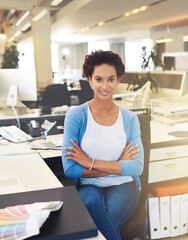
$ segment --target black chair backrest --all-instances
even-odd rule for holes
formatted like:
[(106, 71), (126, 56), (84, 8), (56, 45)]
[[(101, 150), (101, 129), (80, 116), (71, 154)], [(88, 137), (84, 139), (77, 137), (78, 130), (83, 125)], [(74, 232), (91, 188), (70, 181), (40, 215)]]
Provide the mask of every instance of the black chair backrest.
[(66, 105), (70, 106), (71, 105), (70, 98), (70, 94), (67, 88), (67, 87), (66, 83), (62, 84), (52, 84), (47, 86), (44, 92), (44, 94), (42, 98), (41, 105), (47, 107), (54, 107), (59, 106)]
[(150, 119), (149, 115), (145, 115), (141, 114), (142, 115), (138, 115), (139, 123), (140, 121), (141, 137), (144, 150), (144, 169), (142, 174), (140, 177), (142, 188), (139, 202), (137, 207), (135, 211), (128, 221), (126, 222), (121, 230), (121, 236), (122, 240), (126, 239), (127, 240), (131, 240), (136, 239), (137, 236), (139, 236), (139, 239), (146, 239), (145, 235), (146, 215), (147, 215), (146, 210), (146, 202), (147, 194), (149, 193), (148, 182), (149, 158), (150, 160)]
[(90, 86), (89, 82), (86, 80), (79, 80), (81, 89), (81, 92), (80, 90), (78, 97), (79, 95), (79, 104), (81, 104), (92, 99), (94, 95), (92, 88)]
[(149, 168), (150, 150), (150, 143), (151, 139), (150, 138), (150, 119), (149, 115), (139, 114), (138, 117), (140, 123), (141, 135), (142, 142), (144, 149), (144, 169), (142, 174), (140, 177), (142, 187), (141, 196), (141, 200), (145, 201), (146, 198), (148, 193), (148, 180)]

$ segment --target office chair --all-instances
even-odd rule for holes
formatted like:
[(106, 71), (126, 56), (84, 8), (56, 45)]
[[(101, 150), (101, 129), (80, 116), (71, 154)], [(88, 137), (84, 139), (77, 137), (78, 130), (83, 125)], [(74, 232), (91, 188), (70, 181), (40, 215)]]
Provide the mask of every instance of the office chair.
[(89, 82), (86, 80), (79, 80), (81, 88), (81, 90), (77, 93), (79, 100), (79, 104), (85, 103), (86, 102), (92, 99), (94, 95), (92, 88), (90, 86)]
[(122, 240), (126, 239), (127, 240), (132, 240), (137, 237), (138, 237), (143, 240), (147, 239), (147, 226), (146, 222), (147, 214), (146, 204), (147, 200), (147, 195), (149, 191), (148, 180), (149, 161), (150, 155), (150, 123), (149, 116), (140, 114), (142, 115), (138, 115), (139, 123), (140, 121), (141, 137), (144, 149), (144, 169), (142, 174), (140, 177), (142, 188), (140, 197), (138, 205), (134, 213), (130, 219), (125, 223), (121, 231), (121, 234)]
[(59, 106), (66, 105), (70, 106), (71, 104), (70, 98), (70, 94), (67, 88), (67, 87), (66, 83), (62, 84), (52, 84), (47, 86), (42, 97), (42, 99), (40, 103), (41, 106), (46, 107), (54, 107)]

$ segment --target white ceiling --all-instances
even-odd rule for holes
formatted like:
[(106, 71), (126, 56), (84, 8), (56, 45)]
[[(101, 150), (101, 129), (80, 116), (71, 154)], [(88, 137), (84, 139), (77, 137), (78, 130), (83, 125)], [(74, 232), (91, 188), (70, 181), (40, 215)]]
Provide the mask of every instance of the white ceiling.
[[(164, 27), (166, 28), (168, 24), (181, 21), (183, 24), (188, 23), (188, 0), (168, 0), (164, 1), (152, 0), (86, 0), (87, 3), (78, 8), (73, 11), (67, 6), (58, 13), (64, 12), (59, 20), (52, 24), (52, 40), (63, 41), (83, 42), (91, 40), (104, 40), (109, 39), (113, 40), (122, 39), (133, 39), (137, 38), (148, 37), (150, 28), (156, 26), (165, 24)], [(95, 27), (85, 32), (79, 33), (74, 33), (81, 29), (87, 27), (93, 26), (101, 21), (105, 21), (115, 17), (120, 16), (126, 12), (145, 5), (161, 2), (152, 6), (147, 10), (128, 17), (123, 17), (105, 24), (101, 27)], [(75, 0), (70, 4), (74, 5)]]
[[(188, 24), (188, 0), (161, 0), (163, 1), (155, 0), (63, 0), (64, 7), (62, 3), (58, 12), (52, 16), (51, 37), (53, 41), (66, 42), (84, 42), (98, 40), (108, 40), (110, 39), (115, 41), (124, 39), (131, 39), (149, 37), (150, 29), (162, 25), (166, 28), (167, 25), (172, 26), (177, 22), (181, 22), (181, 24)], [(50, 4), (50, 0), (0, 0), (0, 10), (3, 9), (2, 14), (4, 14), (7, 9), (25, 10), (33, 8), (33, 6), (42, 7), (48, 7), (51, 11)], [(145, 11), (126, 17), (122, 17), (107, 23), (100, 27), (94, 27), (87, 31), (86, 32), (78, 33), (79, 29), (90, 27), (97, 24), (101, 21), (105, 21), (123, 15), (124, 13), (148, 4), (155, 4)], [(0, 23), (2, 26), (3, 17), (0, 13)]]

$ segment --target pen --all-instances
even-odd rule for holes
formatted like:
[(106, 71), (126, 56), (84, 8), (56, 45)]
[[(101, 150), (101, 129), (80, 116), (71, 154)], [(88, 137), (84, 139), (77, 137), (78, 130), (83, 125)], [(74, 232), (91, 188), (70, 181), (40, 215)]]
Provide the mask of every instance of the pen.
[(14, 153), (6, 154), (2, 154), (2, 156), (10, 156), (19, 155), (30, 154), (34, 154), (36, 152), (22, 152), (18, 153)]
[(1, 156), (8, 156), (19, 155), (19, 153), (13, 153), (9, 154), (4, 154)]

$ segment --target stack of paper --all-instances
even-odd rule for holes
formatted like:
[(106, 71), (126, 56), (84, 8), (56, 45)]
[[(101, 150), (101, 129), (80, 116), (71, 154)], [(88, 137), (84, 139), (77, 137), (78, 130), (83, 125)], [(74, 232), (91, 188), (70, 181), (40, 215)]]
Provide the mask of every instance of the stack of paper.
[(63, 203), (64, 202), (58, 201), (55, 201), (51, 202), (38, 202), (38, 203), (22, 205), (12, 206), (2, 209), (0, 209), (0, 239), (6, 240), (11, 239), (19, 239), (19, 240), (23, 239), (39, 234), (39, 230), (48, 217), (51, 211), (55, 211), (60, 209)]

